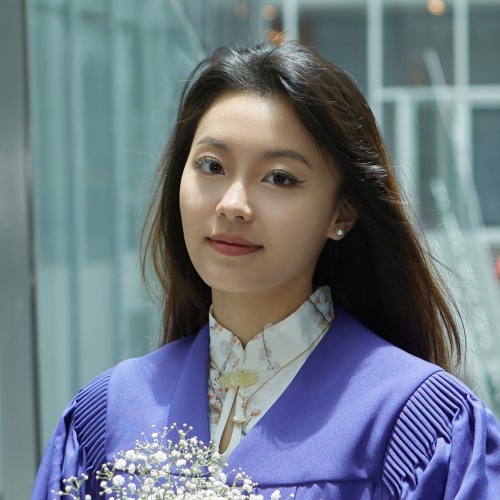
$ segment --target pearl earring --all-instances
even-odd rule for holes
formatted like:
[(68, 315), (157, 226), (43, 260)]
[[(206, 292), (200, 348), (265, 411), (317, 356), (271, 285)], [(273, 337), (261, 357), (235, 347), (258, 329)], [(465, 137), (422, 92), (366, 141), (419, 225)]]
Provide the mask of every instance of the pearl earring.
[(345, 232), (342, 228), (338, 228), (336, 232), (337, 236), (341, 238), (345, 236)]

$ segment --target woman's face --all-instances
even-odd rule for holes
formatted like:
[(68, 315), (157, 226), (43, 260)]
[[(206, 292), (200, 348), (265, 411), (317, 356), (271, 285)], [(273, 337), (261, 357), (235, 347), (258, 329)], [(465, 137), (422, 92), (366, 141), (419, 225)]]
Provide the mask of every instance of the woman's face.
[(339, 179), (329, 169), (323, 156), (298, 118), (293, 108), (284, 98), (276, 96), (264, 97), (240, 93), (226, 93), (219, 97), (202, 117), (195, 134), (180, 185), (180, 207), (185, 241), (191, 261), (204, 282), (214, 290), (226, 293), (269, 293), (278, 296), (288, 295), (306, 298), (311, 293), (313, 273), (319, 256), (327, 238), (339, 239), (335, 232), (340, 226), (340, 203), (336, 203), (336, 195)]

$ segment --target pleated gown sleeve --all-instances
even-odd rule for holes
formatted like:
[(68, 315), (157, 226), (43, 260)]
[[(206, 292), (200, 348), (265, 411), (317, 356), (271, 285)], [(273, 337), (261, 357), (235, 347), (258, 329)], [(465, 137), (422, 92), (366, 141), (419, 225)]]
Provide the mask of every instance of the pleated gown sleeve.
[(50, 500), (60, 498), (56, 493), (64, 488), (62, 480), (73, 476), (78, 478), (84, 473), (90, 473), (89, 481), (85, 482), (83, 494), (89, 493), (93, 498), (97, 498), (98, 487), (94, 472), (99, 469), (105, 461), (105, 432), (107, 397), (107, 389), (112, 370), (109, 370), (98, 377), (79, 392), (64, 412), (46, 448), (36, 479), (31, 500)]
[(500, 498), (500, 430), (494, 416), (470, 390), (455, 378), (444, 372), (438, 372), (426, 380), (415, 392), (402, 409), (389, 441), (383, 467), (383, 480), (388, 498), (461, 500), (470, 499), (480, 500)]

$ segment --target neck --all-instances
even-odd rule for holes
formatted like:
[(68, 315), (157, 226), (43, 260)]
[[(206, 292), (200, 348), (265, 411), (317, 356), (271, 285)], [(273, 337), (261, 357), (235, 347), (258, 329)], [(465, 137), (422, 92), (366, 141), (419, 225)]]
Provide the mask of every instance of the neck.
[(291, 294), (289, 290), (279, 295), (274, 291), (267, 293), (229, 293), (216, 290), (212, 290), (212, 300), (214, 317), (219, 323), (237, 336), (244, 347), (255, 336), (263, 330), (266, 325), (277, 323), (292, 314), (312, 293), (312, 288), (298, 293)]

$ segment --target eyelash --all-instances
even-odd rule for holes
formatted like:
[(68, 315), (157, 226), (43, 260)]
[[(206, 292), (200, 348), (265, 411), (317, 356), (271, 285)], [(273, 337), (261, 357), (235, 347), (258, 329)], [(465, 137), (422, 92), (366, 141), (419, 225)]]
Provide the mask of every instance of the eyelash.
[(216, 159), (208, 157), (204, 157), (194, 161), (195, 168), (199, 169), (200, 170), (204, 173), (210, 175), (215, 175), (220, 173), (220, 170), (219, 172), (215, 172), (211, 170), (206, 171), (204, 168), (205, 165), (210, 164), (215, 164), (223, 172), (223, 168), (220, 163)]
[(275, 178), (271, 184), (277, 187), (283, 188), (287, 188), (295, 186), (304, 182), (304, 180), (299, 180), (298, 178), (286, 171), (280, 170), (276, 170), (267, 175), (264, 179), (267, 179), (274, 176), (280, 176), (284, 177), (285, 184), (277, 183)]
[[(304, 180), (300, 180), (289, 172), (282, 170), (275, 170), (264, 177), (263, 180), (274, 177), (274, 182), (266, 181), (272, 185), (281, 188), (289, 188), (305, 182)], [(193, 161), (195, 168), (200, 170), (207, 175), (220, 175), (224, 173), (224, 169), (218, 160), (210, 157), (204, 157)], [(277, 182), (276, 176), (282, 176), (283, 178), (281, 182)], [(217, 171), (211, 170), (209, 165), (215, 165)], [(206, 169), (207, 165), (209, 169)]]

